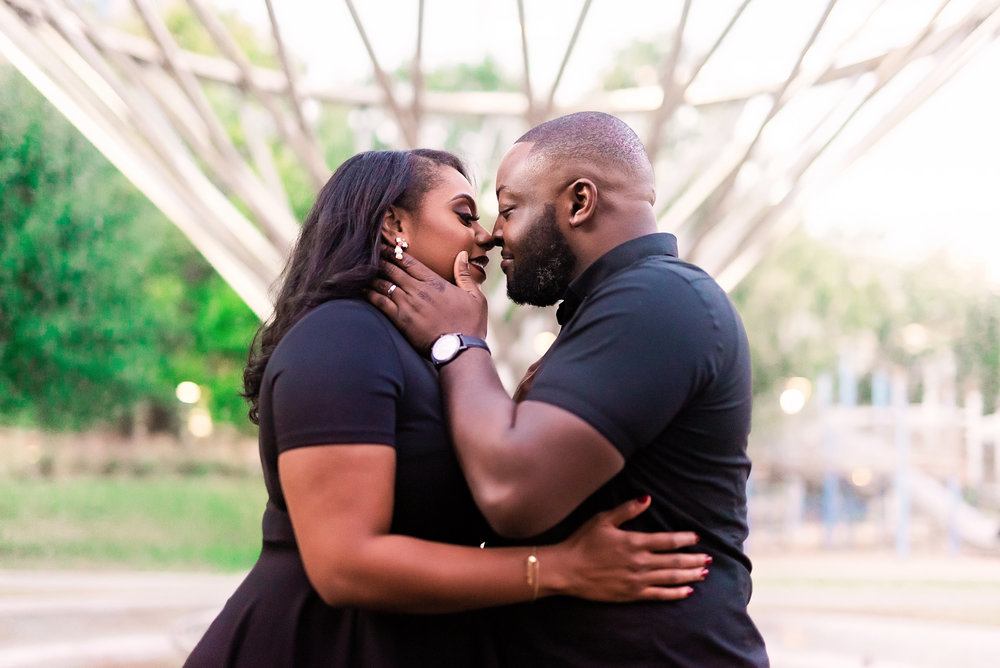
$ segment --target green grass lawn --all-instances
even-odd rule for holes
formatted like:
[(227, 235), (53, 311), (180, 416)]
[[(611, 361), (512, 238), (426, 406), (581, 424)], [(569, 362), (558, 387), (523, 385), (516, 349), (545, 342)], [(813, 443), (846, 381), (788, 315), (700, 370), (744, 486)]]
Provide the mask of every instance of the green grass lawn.
[(60, 479), (0, 479), (0, 568), (128, 568), (132, 569), (233, 571), (251, 567), (260, 551), (260, 520), (267, 497), (261, 477), (183, 476), (152, 476), (148, 477), (87, 477)]

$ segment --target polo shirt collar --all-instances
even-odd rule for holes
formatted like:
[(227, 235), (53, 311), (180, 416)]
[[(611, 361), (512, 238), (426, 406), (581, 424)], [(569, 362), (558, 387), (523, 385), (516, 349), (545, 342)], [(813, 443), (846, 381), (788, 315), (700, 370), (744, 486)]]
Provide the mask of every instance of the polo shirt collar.
[(630, 240), (612, 249), (599, 258), (571, 282), (564, 295), (562, 302), (557, 309), (556, 316), (558, 323), (562, 326), (571, 319), (582, 302), (600, 283), (613, 274), (646, 257), (661, 255), (678, 256), (677, 241), (674, 235), (667, 233), (654, 233)]

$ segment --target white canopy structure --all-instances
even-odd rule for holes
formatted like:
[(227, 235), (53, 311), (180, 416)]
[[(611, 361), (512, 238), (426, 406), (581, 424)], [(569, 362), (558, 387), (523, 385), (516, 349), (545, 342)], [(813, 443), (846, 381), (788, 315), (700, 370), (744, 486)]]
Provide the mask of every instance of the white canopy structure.
[[(530, 2), (509, 2), (521, 28), (522, 88), (513, 92), (444, 92), (427, 89), (422, 60), (425, 0), (415, 0), (415, 44), (409, 81), (400, 84), (379, 65), (378, 48), (355, 6), (363, 0), (343, 0), (356, 30), (373, 74), (368, 85), (318, 87), (303, 80), (283, 38), (279, 4), (265, 0), (277, 67), (270, 69), (253, 66), (208, 0), (185, 0), (223, 55), (209, 56), (181, 49), (153, 0), (132, 0), (124, 6), (142, 29), (126, 33), (120, 13), (113, 24), (74, 0), (0, 0), (0, 52), (173, 221), (255, 312), (265, 318), (271, 310), (268, 290), (298, 229), (274, 164), (273, 145), (291, 148), (315, 189), (330, 175), (312, 123), (318, 105), (364, 108), (368, 125), (391, 123), (395, 145), (408, 148), (426, 140), (430, 129), (462, 119), (478, 119), (475, 157), (487, 175), (506, 146), (530, 125), (575, 109), (600, 109), (623, 117), (640, 132), (658, 173), (661, 227), (679, 235), (684, 257), (701, 265), (730, 289), (759, 261), (767, 247), (797, 224), (796, 201), (859, 157), (937, 90), (999, 33), (1000, 0), (920, 2), (817, 0), (814, 20), (806, 30), (794, 26), (798, 46), (781, 76), (763, 86), (711, 92), (698, 84), (757, 2), (663, 2), (663, 56), (651, 82), (629, 89), (582, 92), (576, 97), (557, 94), (567, 66), (585, 45), (583, 28), (600, 0), (582, 0), (574, 14), (575, 24), (552, 86), (540, 91), (533, 79), (527, 38)], [(246, 144), (239, 149), (211, 105), (209, 88), (227, 86), (238, 101)], [(698, 10), (714, 12), (717, 29), (707, 47), (689, 40), (689, 17)], [(909, 27), (906, 39), (873, 43), (870, 24), (888, 18)], [(624, 21), (653, 21), (649, 16), (627, 16), (629, 3), (620, 3)]]

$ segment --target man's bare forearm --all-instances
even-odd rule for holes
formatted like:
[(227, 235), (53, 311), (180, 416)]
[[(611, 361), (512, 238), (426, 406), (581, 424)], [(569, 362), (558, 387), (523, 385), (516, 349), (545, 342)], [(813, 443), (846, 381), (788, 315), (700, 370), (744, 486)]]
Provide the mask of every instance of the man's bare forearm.
[(442, 392), (454, 443), (464, 472), (479, 507), (495, 530), (502, 535), (513, 537), (531, 536), (551, 528), (623, 467), (624, 461), (619, 452), (587, 423), (567, 411), (544, 403), (528, 401), (517, 403), (509, 397), (487, 351), (471, 349), (441, 369)]
[(518, 511), (519, 500), (526, 500), (531, 494), (531, 454), (514, 440), (518, 406), (508, 395), (500, 380), (489, 354), (482, 349), (470, 349), (440, 370), (441, 389), (454, 444), (462, 467), (478, 506), (495, 529), (502, 534), (530, 534), (532, 526)]

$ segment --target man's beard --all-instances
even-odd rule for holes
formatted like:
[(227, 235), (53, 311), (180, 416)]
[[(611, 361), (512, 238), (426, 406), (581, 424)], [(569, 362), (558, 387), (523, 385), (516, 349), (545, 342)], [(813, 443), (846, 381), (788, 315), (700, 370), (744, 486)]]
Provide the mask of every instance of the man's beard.
[(534, 223), (522, 242), (507, 277), (507, 295), (514, 303), (538, 306), (551, 306), (562, 298), (571, 281), (576, 262), (576, 258), (558, 227), (556, 220), (556, 210), (554, 204), (546, 204), (543, 213)]

